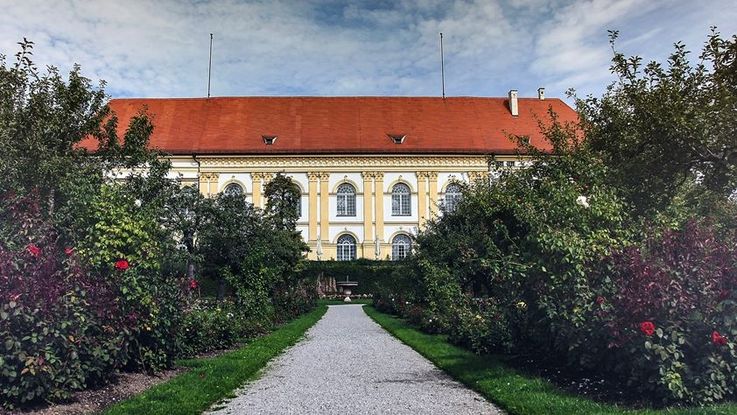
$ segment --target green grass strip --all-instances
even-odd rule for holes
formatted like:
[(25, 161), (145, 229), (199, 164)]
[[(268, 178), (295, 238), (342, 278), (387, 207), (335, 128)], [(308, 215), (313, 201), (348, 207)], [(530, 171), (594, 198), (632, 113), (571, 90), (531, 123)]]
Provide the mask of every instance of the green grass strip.
[(200, 414), (224, 398), (233, 397), (233, 392), (248, 381), (257, 378), (259, 371), (273, 358), (298, 341), (308, 329), (318, 321), (328, 309), (320, 305), (317, 309), (292, 321), (269, 334), (256, 339), (239, 349), (213, 358), (191, 359), (180, 361), (180, 365), (190, 368), (190, 370), (127, 400), (113, 406), (103, 413), (109, 415), (133, 414), (160, 415)]
[(481, 356), (449, 343), (446, 336), (426, 334), (414, 328), (404, 320), (378, 311), (370, 306), (364, 306), (364, 311), (375, 321), (394, 336), (418, 352), (457, 380), (473, 389), (512, 415), (572, 415), (611, 414), (670, 415), (737, 414), (737, 404), (723, 404), (714, 406), (694, 408), (644, 409), (635, 410), (597, 402), (582, 396), (578, 396), (564, 392), (543, 378), (520, 374), (500, 360), (492, 355)]

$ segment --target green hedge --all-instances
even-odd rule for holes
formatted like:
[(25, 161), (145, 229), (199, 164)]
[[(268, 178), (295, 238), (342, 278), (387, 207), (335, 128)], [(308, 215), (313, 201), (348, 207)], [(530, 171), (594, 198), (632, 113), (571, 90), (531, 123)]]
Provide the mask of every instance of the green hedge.
[(353, 291), (354, 294), (371, 294), (376, 293), (377, 289), (389, 282), (388, 280), (395, 269), (403, 266), (403, 262), (395, 262), (360, 259), (353, 261), (312, 261), (306, 262), (305, 268), (301, 274), (301, 278), (308, 278), (306, 277), (319, 278), (321, 275), (334, 277), (337, 282), (346, 280), (346, 276), (350, 281), (357, 281), (358, 285)]

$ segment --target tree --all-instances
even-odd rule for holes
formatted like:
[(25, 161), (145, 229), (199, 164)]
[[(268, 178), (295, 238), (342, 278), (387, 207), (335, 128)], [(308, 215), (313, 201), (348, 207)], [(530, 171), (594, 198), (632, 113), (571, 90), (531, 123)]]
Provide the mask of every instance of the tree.
[(163, 210), (162, 217), (162, 222), (179, 240), (184, 249), (187, 265), (187, 276), (190, 281), (194, 276), (197, 249), (197, 236), (210, 223), (212, 210), (212, 199), (205, 198), (195, 187), (189, 186), (177, 187), (173, 188)]
[(227, 280), (243, 274), (243, 264), (249, 256), (253, 255), (262, 237), (262, 218), (260, 212), (241, 195), (225, 193), (221, 193), (212, 201), (209, 214), (211, 218), (201, 230), (199, 251), (208, 267), (208, 271), (219, 283), (218, 297), (222, 298), (225, 293), (225, 284)]
[(666, 66), (654, 61), (644, 66), (639, 56), (626, 57), (614, 48), (618, 33), (610, 31), (610, 39), (614, 53), (611, 70), (618, 78), (601, 98), (590, 97), (577, 100), (587, 141), (611, 169), (611, 182), (622, 190), (638, 212), (652, 212), (667, 207), (687, 186), (697, 193), (710, 192), (725, 198), (733, 194), (737, 188), (737, 71), (737, 36), (725, 39), (714, 28), (700, 55), (700, 63), (692, 65), (687, 57), (689, 53), (681, 43), (676, 44)]
[(4, 150), (0, 154), (0, 192), (13, 191), (20, 193), (36, 190), (48, 203), (47, 208), (53, 210), (56, 189), (71, 176), (91, 171), (89, 164), (95, 161), (85, 156), (85, 151), (76, 147), (85, 137), (97, 136), (104, 119), (110, 115), (102, 82), (97, 88), (93, 88), (91, 82), (80, 74), (80, 67), (75, 65), (66, 82), (55, 68), (49, 67), (46, 73), (40, 73), (31, 60), (33, 43), (24, 39), (20, 44), (21, 49), (16, 55), (15, 63), (8, 65), (5, 56), (0, 55), (0, 146)]
[(277, 173), (273, 180), (266, 184), (264, 193), (267, 198), (266, 208), (265, 208), (267, 215), (273, 219), (275, 224), (282, 229), (294, 229), (299, 216), (301, 192), (298, 186), (288, 177), (281, 173)]
[(14, 63), (10, 64), (0, 54), (0, 146), (3, 150), (0, 154), (0, 193), (7, 195), (38, 194), (43, 214), (52, 216), (59, 225), (62, 239), (72, 242), (82, 237), (93, 225), (94, 216), (91, 212), (91, 201), (114, 176), (120, 178), (120, 171), (126, 171), (127, 192), (132, 196), (132, 200), (140, 200), (152, 209), (162, 204), (166, 190), (173, 182), (167, 178), (170, 163), (147, 148), (153, 127), (148, 116), (143, 112), (132, 118), (122, 137), (118, 135), (118, 119), (109, 109), (103, 81), (95, 88), (89, 79), (82, 76), (80, 67), (75, 65), (65, 80), (56, 68), (50, 66), (45, 73), (40, 73), (31, 60), (33, 43), (24, 39)]

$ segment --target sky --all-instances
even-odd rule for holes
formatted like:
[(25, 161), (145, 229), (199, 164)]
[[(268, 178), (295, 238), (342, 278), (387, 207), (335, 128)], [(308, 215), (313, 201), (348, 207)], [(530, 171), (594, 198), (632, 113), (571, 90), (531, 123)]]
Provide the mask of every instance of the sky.
[(444, 33), (445, 83), (447, 96), (505, 96), (510, 89), (518, 89), (520, 97), (535, 96), (538, 87), (546, 87), (546, 96), (563, 98), (567, 89), (574, 88), (579, 96), (600, 95), (612, 79), (609, 68), (612, 51), (606, 30), (619, 30), (618, 51), (664, 62), (676, 41), (683, 41), (696, 59), (712, 25), (727, 37), (737, 33), (737, 0), (373, 0), (352, 2), (331, 0), (250, 1), (224, 0), (143, 1), (135, 0), (0, 0), (0, 52), (11, 62), (23, 37), (35, 42), (34, 60), (38, 66), (53, 65), (65, 73), (77, 62), (88, 79), (106, 81), (106, 91), (113, 97), (206, 97), (210, 32), (214, 35), (211, 90), (213, 96), (439, 96), (441, 92), (439, 32)]

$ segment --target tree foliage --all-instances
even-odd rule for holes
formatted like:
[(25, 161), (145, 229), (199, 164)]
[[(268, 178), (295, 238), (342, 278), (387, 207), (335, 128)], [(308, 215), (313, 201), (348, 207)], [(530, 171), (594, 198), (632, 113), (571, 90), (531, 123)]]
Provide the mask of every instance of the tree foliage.
[(300, 206), (301, 192), (298, 186), (291, 179), (280, 172), (265, 186), (264, 191), (267, 201), (265, 211), (274, 221), (276, 225), (284, 229), (294, 228), (299, 217), (300, 213)]
[[(304, 246), (294, 227), (293, 188), (276, 189), (268, 216), (237, 196), (223, 195), (213, 199), (204, 198), (196, 188), (184, 187), (170, 174), (170, 164), (165, 155), (148, 148), (154, 125), (143, 109), (123, 127), (108, 107), (103, 82), (95, 88), (76, 65), (65, 79), (54, 67), (41, 72), (31, 62), (32, 43), (24, 40), (13, 64), (0, 57), (0, 164), (0, 336), (5, 352), (0, 359), (0, 405), (7, 407), (70, 397), (70, 392), (110, 380), (121, 369), (154, 372), (172, 365), (176, 358), (240, 342), (314, 306), (314, 288), (296, 278)], [(204, 272), (231, 285), (235, 300), (214, 305), (196, 298)]]
[[(694, 193), (712, 192), (723, 197), (730, 197), (737, 188), (737, 75), (737, 36), (725, 40), (714, 28), (699, 57), (699, 63), (692, 64), (685, 46), (678, 42), (665, 65), (654, 61), (644, 64), (640, 56), (627, 57), (615, 49), (611, 70), (618, 78), (601, 98), (591, 97), (577, 100), (587, 141), (611, 169), (611, 184), (621, 188), (628, 199), (639, 212), (653, 212), (668, 206), (686, 187)], [(611, 43), (614, 48), (618, 33), (611, 32)]]

